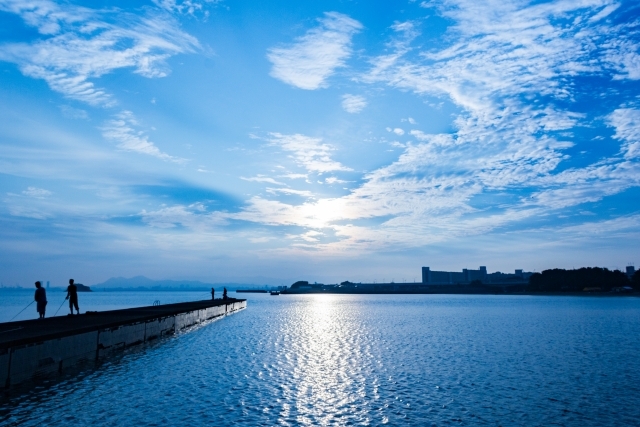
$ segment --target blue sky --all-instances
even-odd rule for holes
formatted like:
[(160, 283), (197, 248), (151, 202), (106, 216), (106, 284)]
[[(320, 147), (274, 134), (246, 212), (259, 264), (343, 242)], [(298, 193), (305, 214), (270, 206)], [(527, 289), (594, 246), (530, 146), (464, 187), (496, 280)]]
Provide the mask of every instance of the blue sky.
[(621, 267), (640, 260), (640, 13), (637, 2), (601, 0), (535, 1), (485, 0), (378, 2), (210, 1), (202, 0), (98, 1), (0, 0), (0, 279), (6, 286), (41, 279), (63, 283), (69, 276), (89, 285), (117, 276), (288, 284), (295, 280), (327, 281), (418, 280), (421, 266), (454, 270), (487, 265), (489, 271), (536, 270), (585, 266)]

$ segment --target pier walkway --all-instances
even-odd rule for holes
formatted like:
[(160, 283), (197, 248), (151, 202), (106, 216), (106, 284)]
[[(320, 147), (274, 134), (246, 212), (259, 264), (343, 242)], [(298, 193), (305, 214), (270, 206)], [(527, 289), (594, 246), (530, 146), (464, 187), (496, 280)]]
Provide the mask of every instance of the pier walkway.
[(0, 387), (4, 386), (8, 387), (35, 377), (57, 372), (87, 360), (96, 360), (107, 355), (113, 351), (144, 342), (172, 333), (207, 320), (227, 315), (246, 307), (246, 300), (230, 298), (226, 300), (218, 299), (96, 312), (89, 312), (78, 315), (0, 323)]

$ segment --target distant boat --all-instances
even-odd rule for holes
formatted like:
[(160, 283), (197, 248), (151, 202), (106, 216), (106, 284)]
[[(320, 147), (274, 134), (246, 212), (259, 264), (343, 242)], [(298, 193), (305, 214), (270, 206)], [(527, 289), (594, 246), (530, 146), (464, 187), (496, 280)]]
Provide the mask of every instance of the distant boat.
[(278, 291), (271, 291), (270, 294), (270, 295), (274, 296), (272, 295), (280, 295), (280, 292)]

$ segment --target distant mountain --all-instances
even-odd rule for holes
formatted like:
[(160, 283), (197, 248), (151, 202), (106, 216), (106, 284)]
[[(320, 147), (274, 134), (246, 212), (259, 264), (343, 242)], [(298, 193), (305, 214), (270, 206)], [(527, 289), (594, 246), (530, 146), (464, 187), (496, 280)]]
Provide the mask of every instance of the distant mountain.
[(171, 280), (156, 280), (150, 279), (144, 276), (137, 276), (131, 278), (117, 277), (111, 278), (104, 282), (92, 285), (93, 290), (128, 289), (156, 289), (160, 288), (167, 289), (182, 289), (207, 290), (213, 287), (217, 289), (225, 286), (229, 290), (234, 290), (238, 288), (264, 288), (265, 285), (246, 284), (238, 283), (209, 283), (198, 281), (193, 281), (185, 280), (181, 281)]

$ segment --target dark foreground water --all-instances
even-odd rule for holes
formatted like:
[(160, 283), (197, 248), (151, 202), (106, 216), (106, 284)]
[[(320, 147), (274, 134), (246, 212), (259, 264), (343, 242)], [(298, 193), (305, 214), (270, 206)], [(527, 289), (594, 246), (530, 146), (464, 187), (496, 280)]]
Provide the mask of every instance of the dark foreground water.
[[(474, 296), (328, 295), (286, 296), (250, 295), (247, 310), (186, 333), (137, 349), (84, 374), (27, 392), (5, 396), (0, 402), (0, 425), (31, 426), (90, 426), (307, 425), (418, 425), (627, 426), (640, 425), (640, 298)], [(128, 305), (136, 298), (150, 298), (143, 293), (129, 296)]]

